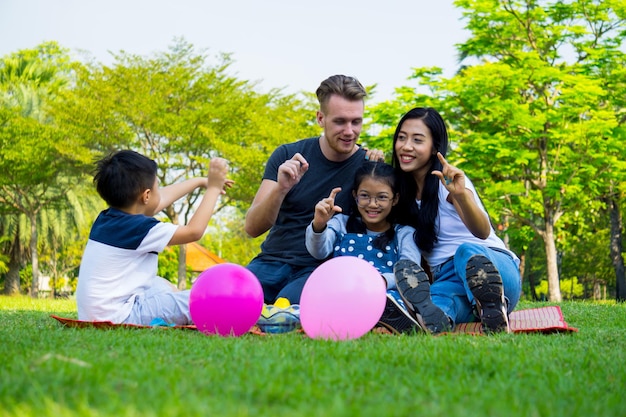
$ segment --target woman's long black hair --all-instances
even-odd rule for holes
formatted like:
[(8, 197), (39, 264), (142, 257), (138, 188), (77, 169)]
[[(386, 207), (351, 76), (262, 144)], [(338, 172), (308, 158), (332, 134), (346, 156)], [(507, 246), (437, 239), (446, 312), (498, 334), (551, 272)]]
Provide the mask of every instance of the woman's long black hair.
[[(448, 144), (448, 135), (445, 123), (440, 114), (433, 108), (418, 107), (410, 110), (400, 119), (393, 137), (393, 150), (392, 165), (396, 170), (399, 182), (400, 201), (397, 207), (398, 223), (410, 225), (416, 229), (414, 239), (419, 249), (426, 252), (431, 252), (437, 239), (437, 233), (435, 224), (438, 213), (438, 189), (440, 181), (436, 176), (431, 174), (433, 170), (442, 170), (442, 165), (437, 156), (438, 151), (445, 157), (447, 152)], [(433, 142), (432, 154), (430, 160), (429, 175), (425, 177), (424, 188), (421, 192), (421, 207), (416, 204), (417, 186), (412, 173), (403, 172), (400, 168), (399, 160), (395, 150), (398, 135), (404, 122), (410, 119), (418, 119), (423, 121), (430, 131)]]
[[(370, 178), (386, 183), (391, 188), (393, 195), (392, 200), (398, 193), (396, 174), (394, 168), (390, 165), (383, 162), (376, 162), (370, 161), (364, 163), (362, 167), (357, 170), (352, 189), (352, 195), (357, 192), (361, 184), (365, 179)], [(392, 207), (391, 211), (387, 218), (391, 226), (387, 231), (377, 236), (372, 243), (374, 247), (386, 253), (386, 246), (395, 238), (395, 229), (397, 205)], [(348, 233), (366, 233), (366, 227), (362, 220), (355, 198), (353, 197), (349, 213), (349, 217), (346, 224), (346, 229)]]

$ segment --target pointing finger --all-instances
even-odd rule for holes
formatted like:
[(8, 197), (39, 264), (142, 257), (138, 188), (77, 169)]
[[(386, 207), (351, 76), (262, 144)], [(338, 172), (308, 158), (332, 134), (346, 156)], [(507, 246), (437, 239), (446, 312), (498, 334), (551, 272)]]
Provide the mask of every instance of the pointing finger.
[(334, 200), (337, 194), (341, 191), (341, 187), (335, 187), (331, 192), (329, 196), (330, 199)]

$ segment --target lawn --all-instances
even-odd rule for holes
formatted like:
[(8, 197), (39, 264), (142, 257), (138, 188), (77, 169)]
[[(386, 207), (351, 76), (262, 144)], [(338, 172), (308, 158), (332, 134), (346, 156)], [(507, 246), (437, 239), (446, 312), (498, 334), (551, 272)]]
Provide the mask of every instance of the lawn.
[[(162, 328), (98, 330), (64, 328), (48, 315), (77, 317), (73, 300), (34, 300), (23, 297), (0, 297), (0, 416), (268, 416), (518, 416), (626, 416), (626, 306), (609, 303), (569, 302), (560, 304), (567, 322), (580, 332), (568, 334), (502, 334), (490, 336), (451, 335), (436, 337), (423, 335), (401, 336), (370, 334), (354, 341), (338, 342), (308, 339), (304, 334), (292, 334), (230, 338), (207, 336), (195, 331)], [(522, 302), (520, 308), (540, 307), (548, 304)]]

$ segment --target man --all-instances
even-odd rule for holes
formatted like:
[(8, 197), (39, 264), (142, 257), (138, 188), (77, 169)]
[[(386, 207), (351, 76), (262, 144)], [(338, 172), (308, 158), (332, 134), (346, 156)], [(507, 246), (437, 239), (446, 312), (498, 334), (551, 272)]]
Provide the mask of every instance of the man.
[[(322, 135), (279, 146), (269, 158), (260, 187), (246, 216), (245, 231), (254, 238), (270, 230), (261, 248), (261, 253), (254, 258), (248, 266), (261, 282), (266, 303), (270, 304), (279, 298), (285, 298), (292, 304), (299, 304), (301, 293), (308, 276), (321, 263), (308, 253), (305, 244), (305, 230), (313, 218), (315, 206), (319, 200), (327, 196), (334, 187), (341, 187), (344, 191), (336, 196), (336, 206), (348, 208), (351, 198), (350, 191), (356, 171), (366, 159), (366, 151), (357, 145), (363, 122), (365, 90), (357, 79), (341, 75), (334, 75), (323, 81), (316, 92), (320, 105), (316, 115), (317, 122), (323, 130)], [(375, 157), (382, 157), (382, 152), (377, 152)]]
[[(250, 236), (257, 237), (269, 230), (269, 234), (261, 246), (261, 252), (247, 266), (257, 277), (262, 284), (265, 304), (274, 304), (265, 307), (258, 324), (264, 330), (270, 332), (280, 332), (292, 330), (299, 322), (299, 304), (302, 291), (308, 277), (321, 262), (310, 255), (305, 245), (306, 228), (313, 218), (316, 204), (338, 186), (344, 191), (335, 196), (335, 205), (348, 209), (352, 197), (350, 193), (357, 169), (368, 159), (383, 160), (383, 152), (376, 150), (366, 151), (357, 144), (362, 129), (366, 91), (356, 78), (342, 75), (334, 75), (323, 81), (316, 91), (320, 107), (316, 115), (317, 124), (323, 129), (322, 135), (279, 146), (269, 158), (260, 187), (246, 216), (245, 229)], [(413, 330), (417, 324), (406, 311), (399, 308), (389, 299), (381, 321), (399, 332)]]

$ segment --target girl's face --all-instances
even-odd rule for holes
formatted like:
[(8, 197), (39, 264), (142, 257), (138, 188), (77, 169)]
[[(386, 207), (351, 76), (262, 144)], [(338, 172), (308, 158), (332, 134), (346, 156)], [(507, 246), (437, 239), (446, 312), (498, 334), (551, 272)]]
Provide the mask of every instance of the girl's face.
[(434, 153), (432, 136), (430, 130), (421, 119), (407, 119), (402, 125), (397, 137), (394, 147), (394, 151), (398, 159), (400, 169), (405, 172), (410, 172), (426, 174), (429, 172), (431, 165), (431, 157)]
[(367, 176), (360, 184), (357, 190), (352, 193), (357, 203), (358, 210), (367, 229), (376, 232), (383, 232), (389, 229), (392, 225), (387, 219), (392, 209), (398, 202), (398, 196), (393, 194), (393, 191), (387, 183)]

